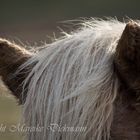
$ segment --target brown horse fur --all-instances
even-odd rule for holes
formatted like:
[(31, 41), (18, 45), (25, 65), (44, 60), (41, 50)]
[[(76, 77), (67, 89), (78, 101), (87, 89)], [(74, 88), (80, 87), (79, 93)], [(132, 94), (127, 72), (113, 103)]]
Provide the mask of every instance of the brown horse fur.
[(118, 43), (118, 45), (116, 51), (114, 65), (115, 63), (115, 69), (121, 82), (120, 93), (117, 98), (116, 101), (114, 115), (114, 122), (112, 126), (112, 136), (113, 140), (139, 140), (140, 138), (140, 101), (139, 103), (140, 95), (140, 67), (139, 63), (140, 59), (140, 26), (133, 22), (129, 22), (126, 26), (120, 39)]
[(129, 90), (133, 90), (139, 97), (140, 89), (140, 67), (139, 63), (140, 59), (140, 26), (135, 23), (131, 22), (129, 23), (128, 23), (125, 29), (119, 42), (116, 50), (115, 61), (115, 67), (121, 79), (125, 84)]
[(12, 92), (13, 96), (14, 94), (20, 102), (21, 104), (23, 101), (23, 99), (21, 93), (21, 86), (22, 82), (25, 78), (25, 73), (23, 74), (22, 72), (21, 74), (16, 76), (13, 78), (13, 74), (19, 67), (22, 64), (28, 59), (30, 58), (32, 54), (28, 51), (18, 45), (15, 44), (8, 41), (4, 39), (0, 39), (0, 74), (2, 77), (2, 79), (4, 82), (9, 88)]
[[(120, 39), (118, 43), (114, 59), (114, 67), (117, 74), (120, 80), (121, 84), (120, 88), (120, 92), (116, 100), (115, 104), (114, 119), (112, 125), (111, 139), (114, 140), (139, 140), (140, 138), (140, 118), (139, 120), (140, 110), (139, 102), (140, 96), (140, 67), (139, 63), (140, 59), (140, 26), (133, 22), (129, 22), (126, 26)], [(23, 102), (21, 93), (22, 89), (21, 84), (24, 79), (25, 79), (26, 75), (24, 73), (13, 78), (11, 78), (11, 75), (17, 70), (19, 66), (29, 59), (29, 58), (33, 55), (23, 48), (8, 41), (3, 39), (0, 39), (0, 75), (2, 75), (2, 78), (5, 83), (16, 97), (20, 100), (21, 104)]]

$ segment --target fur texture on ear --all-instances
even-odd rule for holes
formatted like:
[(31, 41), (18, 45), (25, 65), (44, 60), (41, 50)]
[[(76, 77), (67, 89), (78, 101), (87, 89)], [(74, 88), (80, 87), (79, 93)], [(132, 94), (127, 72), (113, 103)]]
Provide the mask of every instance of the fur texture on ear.
[(21, 94), (21, 85), (26, 76), (25, 75), (27, 74), (23, 73), (19, 74), (15, 76), (14, 75), (14, 74), (19, 67), (21, 65), (30, 58), (32, 54), (24, 48), (19, 46), (4, 39), (0, 39), (0, 74), (2, 77), (2, 79), (4, 82), (12, 92), (12, 94), (16, 96), (19, 100), (21, 104), (23, 102), (23, 98)]
[(129, 90), (134, 91), (132, 92), (139, 93), (140, 91), (140, 26), (136, 23), (133, 21), (127, 24), (119, 41), (118, 45), (116, 49), (115, 60), (115, 67), (119, 76), (125, 85), (128, 89)]

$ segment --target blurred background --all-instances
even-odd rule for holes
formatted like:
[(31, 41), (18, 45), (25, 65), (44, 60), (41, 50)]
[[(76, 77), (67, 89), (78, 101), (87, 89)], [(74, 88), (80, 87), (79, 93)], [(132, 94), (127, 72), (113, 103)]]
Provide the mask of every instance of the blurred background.
[(94, 17), (116, 17), (120, 20), (123, 20), (123, 18), (127, 17), (135, 19), (139, 19), (140, 13), (140, 1), (138, 0), (4, 0), (0, 0), (0, 36), (2, 37), (11, 39), (21, 43), (22, 42), (26, 44), (27, 45), (34, 45), (35, 43), (39, 44), (46, 40), (49, 41), (48, 35), (49, 36), (53, 36), (54, 31), (57, 35), (58, 30), (58, 26), (64, 28), (63, 24), (60, 22), (63, 21), (77, 19), (85, 17), (87, 18)]
[[(35, 46), (42, 45), (43, 42), (50, 43), (51, 39), (50, 38), (55, 36), (55, 34), (57, 38), (60, 34), (59, 27), (65, 30), (70, 30), (70, 25), (68, 29), (68, 27), (62, 23), (64, 21), (76, 19), (95, 17), (101, 17), (99, 18), (110, 17), (117, 17), (121, 21), (128, 17), (134, 19), (140, 19), (140, 0), (68, 0), (10, 0), (0, 0), (0, 37), (8, 39), (15, 42), (19, 44), (23, 44), (27, 46)], [(0, 83), (0, 127), (1, 129), (1, 124), (5, 124), (6, 126), (10, 126), (19, 122), (21, 114), (21, 107), (19, 107), (16, 100), (8, 94), (10, 92), (2, 85), (4, 84)], [(18, 132), (12, 133), (8, 131), (3, 133), (0, 128), (0, 140), (22, 140), (21, 136)]]

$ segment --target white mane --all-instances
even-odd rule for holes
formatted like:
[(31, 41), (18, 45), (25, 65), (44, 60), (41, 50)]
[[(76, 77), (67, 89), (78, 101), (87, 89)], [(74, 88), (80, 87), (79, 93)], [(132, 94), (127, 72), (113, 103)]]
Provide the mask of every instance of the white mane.
[[(48, 45), (23, 65), (22, 69), (33, 64), (35, 65), (24, 82), (24, 87), (29, 84), (27, 91), (27, 95), (26, 101), (23, 107), (24, 111), (25, 123), (29, 126), (44, 126), (44, 129), (40, 132), (31, 132), (27, 135), (29, 140), (109, 140), (110, 135), (110, 131), (113, 115), (113, 104), (119, 87), (113, 67), (113, 56), (119, 39), (125, 26), (125, 23), (121, 23), (115, 20), (106, 21), (94, 19), (83, 24), (85, 25), (74, 33), (67, 35), (61, 39), (53, 43)], [(84, 132), (68, 132), (61, 131), (65, 126), (74, 128), (79, 127), (85, 127)], [(58, 124), (62, 129), (55, 128), (55, 132), (50, 126), (53, 124)]]

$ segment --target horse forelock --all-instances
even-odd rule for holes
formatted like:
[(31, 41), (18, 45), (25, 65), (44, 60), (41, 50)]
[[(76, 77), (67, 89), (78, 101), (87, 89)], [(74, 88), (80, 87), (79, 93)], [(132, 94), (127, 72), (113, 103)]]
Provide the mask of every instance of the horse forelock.
[[(26, 88), (28, 83), (27, 96), (26, 101), (24, 105), (24, 109), (25, 123), (30, 126), (35, 126), (39, 125), (44, 127), (43, 131), (39, 133), (37, 132), (29, 133), (28, 137), (30, 140), (41, 139), (43, 140), (48, 139), (56, 140), (55, 139), (67, 140), (72, 139), (82, 139), (105, 140), (109, 140), (110, 134), (111, 125), (113, 118), (113, 104), (116, 98), (119, 86), (118, 80), (114, 71), (113, 66), (113, 58), (117, 43), (120, 37), (125, 26), (125, 23), (121, 23), (115, 20), (106, 21), (100, 20), (91, 20), (84, 23), (82, 27), (77, 31), (69, 35), (67, 35), (61, 39), (49, 45), (27, 61), (26, 63), (22, 65), (21, 69), (28, 67), (33, 64), (35, 64), (28, 76), (23, 83)], [(75, 128), (78, 127), (84, 127), (86, 128), (84, 132), (58, 132), (57, 130), (53, 132), (47, 128), (52, 124), (56, 124), (61, 127), (66, 126)], [(22, 91), (26, 90), (24, 87)]]

